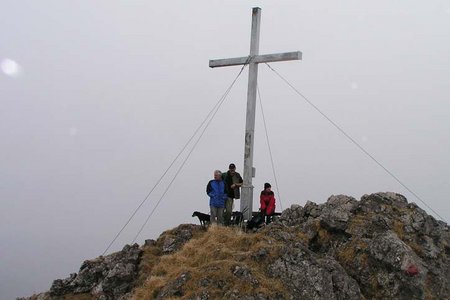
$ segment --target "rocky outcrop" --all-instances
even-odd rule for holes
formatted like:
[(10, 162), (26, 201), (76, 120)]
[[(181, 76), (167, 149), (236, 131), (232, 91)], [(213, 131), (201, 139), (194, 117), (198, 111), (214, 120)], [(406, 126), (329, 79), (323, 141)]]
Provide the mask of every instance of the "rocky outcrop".
[(48, 293), (50, 297), (56, 297), (68, 294), (74, 294), (91, 293), (97, 299), (123, 299), (125, 295), (132, 290), (134, 280), (137, 276), (139, 262), (142, 251), (137, 244), (131, 245), (127, 245), (119, 252), (106, 256), (101, 256), (93, 260), (86, 260), (81, 266), (78, 274), (74, 273), (64, 280), (59, 279), (54, 281)]
[(189, 272), (185, 272), (187, 273), (182, 273), (177, 279), (173, 281), (168, 284), (160, 291), (156, 297), (156, 299), (164, 299), (174, 297), (179, 297), (183, 296), (184, 292), (183, 291), (184, 284), (190, 279), (191, 279)]
[[(306, 299), (357, 299), (363, 296), (368, 299), (450, 299), (450, 233), (448, 225), (435, 219), (413, 203), (408, 203), (404, 196), (394, 193), (377, 193), (370, 195), (364, 195), (360, 201), (348, 196), (331, 196), (326, 203), (319, 205), (308, 201), (304, 207), (295, 205), (284, 211), (275, 227), (280, 225), (294, 228), (305, 235), (307, 248), (315, 254), (309, 256), (303, 245), (287, 246), (289, 254), (280, 264), (285, 267), (273, 275), (281, 277), (285, 273), (301, 276), (300, 282), (304, 283), (309, 281), (302, 274), (314, 272), (322, 284), (308, 284), (308, 288), (303, 287), (303, 292), (307, 291)], [(318, 270), (323, 271), (330, 265), (335, 265), (341, 278), (335, 280), (346, 286), (346, 294), (336, 293), (336, 285), (333, 280), (325, 280), (328, 274), (322, 275)], [(314, 267), (305, 267), (306, 262), (312, 263), (315, 259), (321, 262), (321, 257), (328, 262), (314, 271)], [(287, 264), (291, 258), (296, 256), (301, 258), (299, 263)], [(335, 288), (330, 296), (330, 281)], [(286, 269), (290, 265), (292, 270)]]
[(165, 234), (161, 234), (160, 240), (163, 240), (163, 244), (162, 249), (163, 254), (168, 254), (173, 253), (180, 249), (183, 245), (193, 237), (194, 231), (200, 230), (198, 226), (190, 224), (183, 224)]
[(269, 266), (269, 275), (273, 277), (281, 279), (289, 290), (293, 298), (298, 299), (361, 299), (362, 294), (356, 281), (348, 275), (340, 264), (332, 258), (320, 258), (308, 249), (301, 243), (295, 243), (290, 245), (286, 245), (282, 250), (281, 255), (276, 261)]
[(331, 196), (323, 205), (308, 201), (304, 206), (294, 205), (284, 211), (279, 219), (253, 233), (244, 233), (234, 228), (215, 228), (206, 231), (200, 226), (185, 224), (163, 233), (156, 241), (147, 240), (144, 246), (127, 246), (120, 252), (83, 263), (79, 273), (62, 280), (56, 280), (48, 293), (35, 296), (34, 300), (60, 299), (64, 295), (88, 295), (92, 298), (72, 298), (77, 299), (172, 299), (327, 299), (450, 299), (450, 228), (445, 222), (438, 221), (403, 196), (395, 193), (376, 193), (362, 196), (359, 201), (352, 197), (343, 195)]
[[(21, 300), (58, 300), (67, 295), (73, 295), (73, 297), (84, 295), (84, 299), (89, 298), (103, 300), (111, 300), (115, 299), (124, 300), (129, 298), (138, 278), (138, 273), (142, 255), (145, 247), (156, 247), (162, 255), (173, 253), (180, 249), (188, 240), (192, 238), (195, 232), (204, 229), (200, 226), (189, 224), (183, 224), (174, 229), (166, 231), (159, 237), (157, 241), (151, 240), (146, 240), (145, 246), (141, 247), (137, 244), (131, 245), (126, 245), (121, 251), (105, 256), (101, 256), (92, 260), (87, 260), (83, 262), (78, 273), (74, 273), (64, 279), (58, 279), (54, 281), (49, 291), (29, 298), (22, 298)], [(162, 294), (163, 299), (165, 294)]]

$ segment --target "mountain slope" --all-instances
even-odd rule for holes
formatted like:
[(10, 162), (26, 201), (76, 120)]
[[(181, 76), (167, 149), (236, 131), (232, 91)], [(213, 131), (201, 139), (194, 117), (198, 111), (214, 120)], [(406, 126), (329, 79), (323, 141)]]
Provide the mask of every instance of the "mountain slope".
[(178, 298), (187, 299), (450, 299), (450, 231), (448, 225), (441, 221), (437, 221), (413, 203), (408, 203), (404, 196), (393, 193), (378, 193), (364, 196), (359, 201), (347, 196), (332, 196), (323, 204), (307, 203), (304, 207), (294, 205), (284, 211), (280, 219), (256, 232), (245, 233), (236, 228), (214, 227), (204, 230), (201, 226), (186, 224), (165, 232), (155, 241), (148, 241), (141, 248), (137, 245), (127, 246), (121, 251), (107, 256), (84, 262), (79, 273), (63, 280), (55, 280), (49, 292), (33, 296), (27, 299), (170, 299)]

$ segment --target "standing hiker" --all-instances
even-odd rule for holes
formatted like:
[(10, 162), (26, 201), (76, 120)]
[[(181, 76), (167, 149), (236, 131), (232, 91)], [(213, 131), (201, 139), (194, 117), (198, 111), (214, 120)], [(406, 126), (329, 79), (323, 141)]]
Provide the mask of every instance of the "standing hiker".
[(215, 222), (215, 223), (219, 225), (223, 225), (223, 215), (225, 204), (225, 200), (227, 199), (227, 195), (225, 192), (225, 184), (222, 179), (222, 175), (221, 171), (217, 170), (214, 173), (214, 179), (209, 181), (206, 188), (206, 192), (210, 199), (209, 206), (210, 204), (210, 220), (211, 224)]
[(225, 204), (224, 221), (225, 225), (230, 225), (232, 213), (233, 209), (234, 199), (240, 199), (240, 188), (243, 184), (243, 180), (240, 174), (236, 171), (236, 167), (234, 163), (229, 164), (229, 170), (223, 175), (223, 179), (225, 182), (227, 197)]
[(272, 215), (274, 214), (275, 210), (275, 199), (273, 191), (271, 191), (271, 186), (268, 182), (264, 184), (264, 189), (261, 193), (260, 198), (260, 205), (261, 205), (260, 209), (263, 216), (264, 217), (265, 215), (266, 220), (266, 224), (270, 223), (272, 219)]

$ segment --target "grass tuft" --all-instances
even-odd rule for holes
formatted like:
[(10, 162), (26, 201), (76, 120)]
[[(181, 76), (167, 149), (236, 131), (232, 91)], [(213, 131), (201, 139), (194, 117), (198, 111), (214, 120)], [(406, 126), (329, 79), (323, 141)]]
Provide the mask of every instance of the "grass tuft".
[[(132, 299), (154, 299), (163, 288), (178, 278), (182, 273), (189, 272), (191, 277), (182, 289), (186, 291), (182, 298), (194, 298), (202, 292), (207, 291), (210, 298), (221, 298), (226, 297), (225, 293), (231, 289), (237, 290), (242, 294), (253, 295), (259, 293), (270, 295), (277, 293), (284, 295), (284, 289), (282, 283), (277, 279), (268, 277), (266, 268), (282, 246), (281, 242), (268, 241), (270, 238), (259, 233), (247, 234), (236, 228), (211, 226), (205, 234), (189, 240), (178, 252), (163, 256), (156, 262), (151, 255), (144, 255), (143, 260), (150, 259), (150, 262), (142, 262), (152, 267), (147, 267), (151, 271), (147, 274), (147, 278), (141, 287), (136, 288)], [(236, 266), (248, 269), (250, 273), (249, 277), (237, 277), (232, 273)], [(263, 247), (267, 254), (261, 262), (254, 255)]]

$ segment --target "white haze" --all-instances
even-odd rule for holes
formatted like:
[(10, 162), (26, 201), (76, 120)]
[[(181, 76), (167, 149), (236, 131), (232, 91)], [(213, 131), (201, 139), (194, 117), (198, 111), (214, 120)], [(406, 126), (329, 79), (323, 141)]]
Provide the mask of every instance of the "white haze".
[[(0, 11), (0, 167), (0, 299), (9, 299), (47, 290), (53, 280), (77, 271), (82, 261), (100, 255), (237, 74), (239, 67), (208, 69), (208, 59), (247, 56), (249, 51), (251, 7), (262, 7), (261, 53), (303, 51), (303, 61), (275, 63), (271, 64), (381, 162), (416, 192), (445, 219), (449, 221), (450, 167), (450, 3), (446, 1), (273, 1), (30, 1), (3, 0)], [(423, 205), (362, 153), (293, 92), (265, 66), (261, 64), (259, 81), (279, 183), (281, 202), (284, 208), (296, 203), (303, 205), (307, 201), (324, 202), (331, 194), (347, 194), (358, 198), (367, 192), (390, 191), (402, 193), (411, 201)], [(193, 210), (208, 211), (208, 201), (204, 189), (215, 168), (225, 170), (232, 161), (242, 173), (247, 76), (245, 72), (139, 238), (139, 243), (181, 223), (196, 222), (191, 216)], [(267, 180), (274, 185), (259, 107), (257, 113), (255, 164), (258, 176), (254, 179), (256, 195)], [(174, 174), (170, 173), (108, 252), (115, 251), (131, 241)]]

